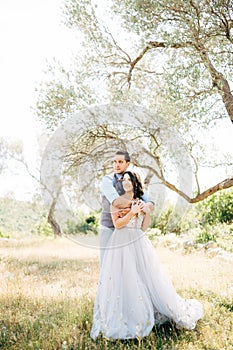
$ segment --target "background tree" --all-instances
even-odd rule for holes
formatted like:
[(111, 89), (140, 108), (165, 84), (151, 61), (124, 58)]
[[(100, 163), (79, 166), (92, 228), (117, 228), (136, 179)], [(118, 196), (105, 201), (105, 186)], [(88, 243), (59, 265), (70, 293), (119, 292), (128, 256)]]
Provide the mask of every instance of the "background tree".
[[(25, 158), (22, 142), (20, 141), (8, 141), (1, 137), (0, 142), (0, 174), (6, 171), (10, 172), (17, 167), (22, 167), (26, 171), (26, 175), (28, 175), (37, 183), (38, 187), (48, 190), (45, 183), (42, 182), (40, 178), (40, 172), (39, 167), (34, 166), (33, 170), (29, 163)], [(57, 221), (55, 215), (57, 199), (61, 190), (58, 189), (57, 193), (53, 195), (53, 200), (48, 209), (47, 221), (51, 226), (53, 230), (55, 236), (60, 236), (62, 233), (61, 227)], [(39, 143), (41, 148), (39, 151), (42, 153), (43, 147), (44, 149), (45, 135), (40, 135)], [(37, 160), (37, 164), (41, 162), (41, 154)], [(36, 202), (39, 203), (39, 198), (37, 195)]]
[(0, 174), (9, 167), (9, 162), (14, 158), (22, 157), (21, 156), (23, 151), (21, 142), (17, 141), (8, 141), (4, 138), (0, 138)]
[[(95, 57), (94, 61), (96, 74), (100, 73), (99, 69), (102, 62), (102, 72), (110, 81), (115, 80), (119, 88), (123, 88), (119, 83), (124, 82), (131, 86), (151, 82), (153, 83), (153, 88), (157, 86), (164, 97), (169, 97), (177, 103), (182, 101), (183, 107), (188, 107), (189, 117), (201, 120), (200, 116), (205, 116), (205, 120), (213, 120), (213, 113), (206, 114), (206, 109), (212, 101), (219, 104), (222, 109), (222, 114), (215, 108), (214, 116), (222, 117), (228, 115), (232, 121), (233, 109), (233, 99), (231, 91), (233, 27), (232, 1), (206, 0), (197, 1), (175, 0), (167, 2), (163, 0), (158, 1), (144, 0), (138, 1), (126, 0), (119, 2), (105, 1), (106, 8), (104, 12), (106, 18), (114, 17), (116, 22), (128, 31), (124, 33), (127, 39), (123, 41), (124, 47), (120, 46), (107, 28), (98, 19), (99, 12), (97, 2), (89, 1), (65, 0), (66, 25), (83, 31), (85, 38), (87, 52)], [(196, 107), (196, 101), (198, 106), (198, 113), (195, 113)], [(158, 88), (156, 92), (154, 96), (158, 94)]]
[[(198, 182), (198, 170), (201, 165), (231, 166), (231, 149), (224, 159), (217, 156), (215, 163), (200, 138), (200, 132), (211, 129), (218, 120), (232, 119), (232, 111), (233, 101), (230, 87), (232, 83), (232, 1), (191, 1), (178, 0), (170, 1), (151, 1), (147, 0), (135, 1), (126, 0), (119, 2), (105, 1), (105, 8), (97, 2), (84, 0), (65, 0), (64, 5), (64, 21), (67, 26), (75, 29), (83, 38), (83, 47), (74, 60), (74, 66), (66, 69), (59, 64), (49, 67), (50, 78), (38, 88), (38, 101), (36, 109), (41, 120), (52, 130), (71, 114), (92, 103), (132, 102), (154, 110), (154, 116), (149, 123), (142, 124), (137, 133), (124, 129), (125, 135), (119, 136), (122, 130), (118, 130), (117, 140), (124, 143), (128, 134), (132, 139), (147, 140), (144, 152), (153, 158), (157, 166), (150, 170), (164, 185), (179, 194), (189, 202), (200, 201), (215, 192), (233, 185), (232, 176), (205, 190), (201, 189)], [(172, 181), (168, 180), (168, 168), (166, 171), (166, 153), (160, 139), (159, 131), (152, 125), (159, 119), (169, 123), (181, 138), (193, 161), (192, 165), (196, 181), (195, 195), (188, 195)], [(111, 140), (114, 128), (107, 124), (108, 130), (105, 134), (100, 126), (90, 133), (88, 129), (89, 119), (85, 139), (89, 147), (97, 138)], [(72, 158), (73, 166), (80, 166), (79, 162), (81, 153), (77, 155), (81, 140), (77, 140)], [(92, 149), (91, 146), (86, 154), (91, 154)]]

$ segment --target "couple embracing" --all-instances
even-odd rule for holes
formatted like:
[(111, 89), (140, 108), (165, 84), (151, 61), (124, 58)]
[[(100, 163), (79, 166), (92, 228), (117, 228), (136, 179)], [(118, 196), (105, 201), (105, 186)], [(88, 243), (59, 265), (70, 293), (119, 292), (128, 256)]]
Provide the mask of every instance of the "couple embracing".
[(160, 325), (166, 322), (174, 322), (177, 328), (194, 329), (198, 320), (203, 317), (203, 309), (201, 303), (194, 299), (183, 299), (176, 291), (170, 280), (164, 271), (152, 244), (144, 234), (150, 223), (150, 214), (153, 209), (153, 202), (149, 201), (138, 174), (128, 170), (130, 159), (128, 152), (119, 151), (114, 156), (114, 175), (104, 177), (101, 185), (102, 197), (102, 212), (100, 224), (100, 236), (101, 268), (93, 315), (93, 323), (90, 336), (95, 339), (101, 334), (105, 337), (115, 339), (127, 339), (148, 336), (155, 325)]

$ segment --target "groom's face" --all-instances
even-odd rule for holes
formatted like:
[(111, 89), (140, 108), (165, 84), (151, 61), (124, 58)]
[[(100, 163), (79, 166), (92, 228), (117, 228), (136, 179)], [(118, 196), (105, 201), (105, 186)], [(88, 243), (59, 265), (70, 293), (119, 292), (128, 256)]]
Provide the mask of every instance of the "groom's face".
[(131, 162), (126, 162), (125, 157), (124, 155), (115, 155), (114, 160), (114, 172), (117, 174), (121, 174), (125, 172), (128, 167), (130, 163)]

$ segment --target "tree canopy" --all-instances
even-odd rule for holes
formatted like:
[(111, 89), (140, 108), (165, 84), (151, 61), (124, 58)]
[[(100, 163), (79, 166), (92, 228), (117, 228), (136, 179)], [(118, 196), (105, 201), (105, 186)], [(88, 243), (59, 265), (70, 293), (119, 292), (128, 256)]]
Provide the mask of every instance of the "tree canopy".
[[(198, 168), (206, 162), (206, 157), (210, 164), (213, 159), (208, 159), (205, 146), (201, 145), (198, 131), (210, 128), (219, 120), (227, 119), (233, 121), (233, 97), (232, 93), (233, 59), (233, 2), (220, 0), (172, 0), (168, 2), (164, 0), (129, 0), (117, 1), (65, 0), (63, 21), (69, 27), (76, 30), (83, 40), (83, 45), (74, 59), (73, 67), (66, 68), (55, 62), (49, 67), (47, 79), (38, 89), (38, 98), (36, 111), (41, 120), (52, 130), (74, 113), (92, 104), (128, 102), (154, 110), (154, 120), (164, 121), (173, 127), (182, 139), (185, 147), (192, 160), (193, 172), (197, 181), (194, 195), (186, 194), (169, 180), (165, 176), (166, 153), (163, 149), (158, 128), (153, 127), (153, 118), (142, 124), (140, 129), (128, 130), (126, 134), (141, 142), (147, 138), (147, 152), (156, 160), (157, 168), (151, 169), (155, 173), (158, 169), (157, 177), (167, 187), (178, 193), (190, 202), (199, 201), (215, 192), (233, 185), (233, 177), (228, 178), (203, 191), (198, 184)], [(87, 144), (91, 144), (90, 140), (94, 137), (110, 140), (114, 138), (113, 133), (114, 129), (111, 124), (96, 127), (95, 132), (89, 132), (87, 119), (86, 138)], [(79, 166), (78, 144), (72, 160), (74, 166)], [(226, 165), (226, 159), (216, 158), (218, 165)], [(232, 165), (229, 151), (227, 166)]]
[(153, 105), (152, 99), (158, 95), (173, 102), (178, 107), (180, 112), (188, 113), (190, 118), (201, 119), (202, 115), (206, 120), (228, 116), (233, 122), (232, 70), (233, 46), (233, 2), (221, 0), (174, 0), (169, 2), (162, 0), (157, 1), (147, 0), (134, 1), (128, 0), (117, 2), (106, 1), (105, 22), (107, 16), (112, 17), (110, 24), (115, 22), (124, 28), (125, 32), (118, 32), (125, 36), (124, 41), (114, 37), (112, 31), (99, 18), (98, 6), (103, 8), (103, 3), (96, 3), (89, 1), (65, 0), (65, 17), (67, 25), (83, 32), (87, 55), (93, 60), (92, 74), (104, 75), (110, 84), (116, 84), (118, 92), (122, 91), (122, 87), (137, 87), (143, 95), (148, 92), (148, 82), (155, 92), (150, 91), (153, 97), (145, 102)]

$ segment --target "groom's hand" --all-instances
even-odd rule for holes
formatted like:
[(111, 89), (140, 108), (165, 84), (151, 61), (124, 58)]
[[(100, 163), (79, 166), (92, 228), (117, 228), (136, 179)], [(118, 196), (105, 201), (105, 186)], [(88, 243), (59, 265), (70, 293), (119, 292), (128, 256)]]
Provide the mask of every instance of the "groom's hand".
[(146, 202), (143, 208), (143, 212), (145, 213), (149, 213), (153, 211), (154, 210), (154, 206), (152, 202)]

